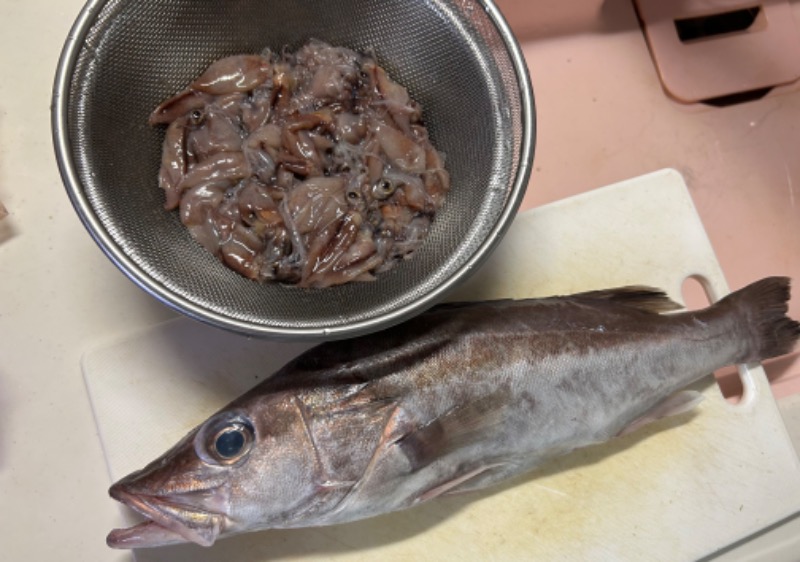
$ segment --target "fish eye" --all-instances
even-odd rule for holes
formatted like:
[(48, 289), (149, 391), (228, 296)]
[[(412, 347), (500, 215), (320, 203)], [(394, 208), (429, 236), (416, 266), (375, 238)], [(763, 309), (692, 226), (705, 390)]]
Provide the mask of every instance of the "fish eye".
[(189, 113), (189, 118), (190, 122), (194, 125), (199, 125), (203, 122), (205, 117), (205, 113), (199, 109), (195, 109)]
[(207, 445), (207, 449), (213, 459), (219, 463), (224, 464), (230, 464), (236, 462), (248, 453), (254, 441), (254, 432), (252, 427), (247, 423), (240, 421), (233, 421), (222, 427), (217, 431), (211, 435)]
[(396, 183), (384, 178), (375, 183), (372, 189), (372, 193), (374, 198), (379, 200), (383, 200), (388, 198), (394, 193), (398, 186)]

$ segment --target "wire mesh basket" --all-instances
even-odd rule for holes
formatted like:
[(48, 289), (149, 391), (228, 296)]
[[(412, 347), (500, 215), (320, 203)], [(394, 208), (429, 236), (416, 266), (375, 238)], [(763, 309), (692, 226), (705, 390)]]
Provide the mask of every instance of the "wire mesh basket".
[[(529, 181), (535, 136), (535, 111), (529, 77), (521, 51), (497, 8), (489, 0), (169, 0), (92, 0), (85, 6), (66, 42), (58, 68), (54, 90), (53, 127), (55, 149), (65, 186), (84, 225), (109, 258), (136, 284), (174, 309), (207, 323), (246, 334), (272, 337), (329, 339), (347, 337), (387, 327), (428, 308), (469, 275), (494, 248), (513, 219)], [(193, 240), (176, 215), (163, 210), (163, 192), (156, 188), (164, 131), (147, 125), (147, 116), (161, 101), (182, 89), (215, 59), (235, 54), (297, 48), (311, 37), (371, 54), (421, 105), (432, 142), (444, 153), (452, 187), (422, 246), (406, 261), (372, 281), (320, 289), (306, 289), (245, 279), (226, 267)]]

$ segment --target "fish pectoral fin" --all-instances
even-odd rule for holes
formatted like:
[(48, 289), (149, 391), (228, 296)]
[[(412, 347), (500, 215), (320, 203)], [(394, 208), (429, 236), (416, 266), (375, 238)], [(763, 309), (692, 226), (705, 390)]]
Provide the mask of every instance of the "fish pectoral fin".
[(637, 418), (619, 432), (616, 436), (622, 436), (627, 435), (650, 423), (672, 416), (678, 415), (689, 411), (695, 408), (703, 399), (702, 394), (696, 391), (691, 391), (685, 390), (672, 395), (665, 399), (643, 415)]
[(503, 405), (508, 403), (509, 398), (506, 392), (498, 391), (481, 399), (451, 409), (438, 417), (421, 424), (406, 428), (402, 435), (394, 439), (392, 446), (397, 446), (408, 460), (412, 471), (417, 470), (453, 451), (486, 439), (504, 420), (505, 409)]
[(423, 493), (415, 502), (415, 504), (424, 502), (446, 494), (451, 494), (468, 491), (474, 489), (471, 485), (477, 477), (488, 471), (505, 465), (502, 463), (497, 463), (479, 467), (439, 485)]

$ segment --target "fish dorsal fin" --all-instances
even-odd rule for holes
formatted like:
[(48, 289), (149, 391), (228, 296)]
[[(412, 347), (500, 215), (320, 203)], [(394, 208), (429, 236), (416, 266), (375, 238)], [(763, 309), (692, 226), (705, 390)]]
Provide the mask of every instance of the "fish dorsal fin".
[(635, 285), (603, 290), (590, 291), (573, 295), (574, 298), (583, 299), (599, 300), (626, 306), (647, 312), (660, 313), (678, 310), (684, 308), (680, 304), (670, 299), (664, 291), (646, 286)]

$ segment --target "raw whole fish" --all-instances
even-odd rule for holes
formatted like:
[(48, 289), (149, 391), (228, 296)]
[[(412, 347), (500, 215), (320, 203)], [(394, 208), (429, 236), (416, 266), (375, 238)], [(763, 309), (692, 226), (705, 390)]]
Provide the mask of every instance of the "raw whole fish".
[(681, 389), (724, 366), (761, 360), (790, 352), (800, 334), (800, 324), (786, 317), (790, 280), (769, 277), (732, 294), (704, 310), (662, 314), (678, 307), (661, 292), (641, 286), (542, 299), (510, 300), (442, 305), (385, 332), (345, 341), (324, 343), (295, 359), (274, 375), (222, 409), (153, 463), (113, 484), (109, 494), (149, 519), (135, 527), (111, 531), (107, 543), (114, 548), (152, 547), (185, 542), (211, 546), (218, 538), (249, 531), (337, 524), (414, 506), (438, 496), (482, 488), (527, 471), (556, 456), (627, 433), (651, 421), (692, 408), (701, 395)]

